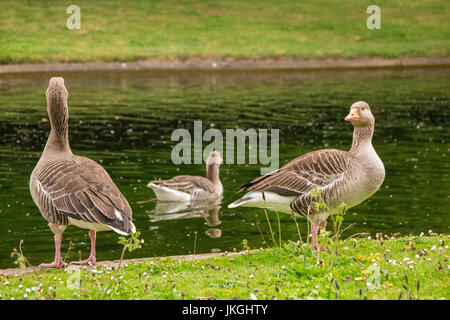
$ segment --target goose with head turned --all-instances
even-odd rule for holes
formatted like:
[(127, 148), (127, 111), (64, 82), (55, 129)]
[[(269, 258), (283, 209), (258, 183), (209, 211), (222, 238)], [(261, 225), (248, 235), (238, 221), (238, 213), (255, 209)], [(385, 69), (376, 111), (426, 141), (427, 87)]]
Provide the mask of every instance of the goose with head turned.
[(30, 191), (33, 199), (54, 234), (55, 250), (55, 257), (53, 263), (43, 264), (39, 266), (50, 268), (60, 268), (67, 265), (61, 258), (61, 248), (62, 234), (68, 225), (72, 225), (89, 230), (89, 235), (91, 242), (91, 249), (89, 258), (83, 261), (73, 262), (75, 264), (95, 264), (96, 260), (95, 244), (97, 231), (112, 230), (123, 235), (134, 233), (136, 229), (132, 221), (132, 211), (127, 201), (112, 180), (104, 168), (91, 159), (75, 155), (71, 151), (68, 138), (68, 119), (69, 115), (67, 102), (68, 94), (64, 84), (64, 79), (60, 77), (52, 77), (49, 82), (49, 86), (46, 92), (47, 108), (51, 125), (51, 130), (44, 150), (30, 177)]
[(385, 174), (384, 166), (372, 145), (375, 119), (368, 104), (362, 100), (353, 104), (345, 120), (351, 122), (354, 128), (352, 145), (350, 151), (344, 151), (333, 149), (326, 149), (310, 152), (297, 158), (275, 171), (257, 178), (241, 187), (239, 191), (250, 191), (241, 198), (230, 204), (228, 208), (234, 208), (239, 206), (265, 208), (288, 213), (297, 213), (308, 218), (311, 224), (311, 231), (312, 235), (311, 244), (313, 249), (318, 249), (317, 234), (320, 228), (325, 228), (329, 212), (323, 208), (316, 211), (311, 202), (319, 200), (311, 196), (311, 191), (315, 189), (320, 190), (322, 199), (333, 214), (337, 213), (339, 206), (343, 203), (349, 208), (357, 205), (371, 196), (379, 189), (384, 180)]
[(223, 187), (219, 175), (219, 167), (224, 162), (219, 151), (212, 151), (209, 155), (206, 164), (206, 177), (185, 175), (176, 176), (168, 180), (154, 180), (149, 182), (147, 186), (153, 190), (158, 200), (163, 201), (174, 201), (187, 202), (193, 200), (201, 200), (214, 199), (220, 197), (223, 192)]

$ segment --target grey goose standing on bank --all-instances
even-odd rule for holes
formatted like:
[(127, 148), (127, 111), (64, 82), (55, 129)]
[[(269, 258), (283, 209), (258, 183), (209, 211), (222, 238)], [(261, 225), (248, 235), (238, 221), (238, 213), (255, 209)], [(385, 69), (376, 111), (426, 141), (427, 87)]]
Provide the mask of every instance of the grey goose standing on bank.
[(64, 267), (66, 263), (62, 260), (60, 251), (61, 247), (62, 234), (68, 225), (72, 225), (89, 230), (89, 235), (91, 242), (91, 251), (88, 259), (72, 263), (79, 264), (95, 264), (96, 260), (95, 247), (96, 231), (112, 230), (123, 235), (134, 233), (136, 229), (132, 221), (132, 211), (127, 201), (118, 189), (104, 168), (92, 160), (84, 157), (74, 155), (71, 150), (68, 138), (68, 119), (69, 115), (67, 102), (68, 94), (64, 84), (64, 79), (60, 77), (52, 77), (49, 82), (49, 86), (46, 92), (47, 109), (51, 125), (51, 130), (44, 150), (39, 161), (31, 174), (30, 183), (30, 191), (33, 199), (54, 234), (55, 250), (55, 260), (51, 263), (43, 264), (39, 267), (56, 268)]
[(311, 242), (313, 249), (317, 249), (317, 234), (320, 227), (325, 228), (327, 219), (329, 214), (325, 209), (315, 212), (311, 203), (319, 199), (312, 199), (311, 191), (316, 188), (322, 191), (321, 197), (334, 215), (337, 211), (339, 206), (343, 203), (349, 208), (357, 205), (371, 196), (380, 188), (385, 176), (384, 165), (373, 148), (372, 141), (375, 120), (367, 103), (359, 100), (350, 107), (350, 112), (344, 120), (351, 121), (354, 128), (352, 146), (349, 152), (333, 149), (325, 149), (311, 152), (297, 158), (275, 171), (260, 177), (242, 186), (239, 191), (250, 191), (241, 198), (230, 204), (228, 208), (234, 208), (239, 206), (265, 208), (288, 213), (294, 212), (309, 218), (311, 225), (312, 238)]

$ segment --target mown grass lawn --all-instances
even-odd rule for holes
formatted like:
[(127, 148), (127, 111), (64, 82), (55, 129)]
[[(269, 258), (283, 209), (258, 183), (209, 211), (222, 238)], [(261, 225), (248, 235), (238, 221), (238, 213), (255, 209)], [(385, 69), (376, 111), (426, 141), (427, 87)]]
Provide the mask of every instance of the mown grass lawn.
[(312, 252), (307, 245), (291, 242), (285, 243), (281, 248), (268, 248), (255, 252), (243, 251), (236, 255), (193, 261), (166, 259), (153, 259), (143, 262), (125, 264), (119, 270), (109, 267), (92, 267), (79, 269), (79, 278), (75, 271), (61, 270), (44, 270), (19, 276), (14, 275), (0, 277), (0, 299), (196, 299), (203, 297), (218, 299), (450, 299), (450, 291), (448, 246), (450, 235), (433, 235), (396, 238), (371, 239), (365, 238), (341, 241), (326, 251), (317, 254)]
[(66, 26), (66, 21), (69, 16), (66, 12), (68, 6), (74, 4), (72, 0), (56, 1), (49, 0), (35, 1), (23, 1), (3, 0), (0, 5), (0, 63), (75, 62), (98, 61), (131, 61), (141, 59), (182, 59), (192, 57), (235, 58), (292, 57), (313, 58), (336, 57), (350, 58), (357, 57), (385, 57), (389, 58), (427, 56), (437, 57), (448, 56), (450, 49), (449, 30), (450, 2), (442, 0), (401, 1), (387, 0), (377, 4), (381, 7), (381, 30), (370, 30), (366, 27), (367, 7), (374, 3), (368, 0), (352, 0), (342, 1), (328, 0), (308, 1), (286, 0), (259, 0), (241, 1), (237, 0), (209, 1), (152, 1), (136, 0), (99, 2), (82, 0), (75, 2), (81, 8), (81, 30), (69, 30)]

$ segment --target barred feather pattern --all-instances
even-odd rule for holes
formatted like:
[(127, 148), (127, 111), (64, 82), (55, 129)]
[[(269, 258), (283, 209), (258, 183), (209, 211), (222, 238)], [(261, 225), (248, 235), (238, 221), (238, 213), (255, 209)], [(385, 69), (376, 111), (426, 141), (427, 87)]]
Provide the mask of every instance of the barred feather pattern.
[(320, 199), (312, 199), (310, 192), (316, 188), (322, 191), (322, 198), (329, 208), (335, 206), (340, 199), (342, 194), (346, 189), (347, 180), (344, 179), (347, 170), (355, 160), (350, 157), (348, 152), (332, 149), (325, 149), (308, 153), (295, 159), (279, 169), (273, 172), (260, 177), (241, 187), (240, 191), (255, 191), (272, 192), (282, 196), (296, 196), (295, 200), (291, 203), (291, 208), (294, 212), (304, 215), (315, 213), (311, 205), (313, 201), (317, 201)]
[(73, 155), (71, 160), (52, 159), (42, 163), (37, 173), (33, 174), (30, 186), (33, 197), (38, 205), (44, 218), (52, 224), (68, 225), (68, 217), (93, 223), (106, 224), (127, 233), (132, 231), (132, 211), (127, 201), (118, 189), (104, 168), (91, 159)]
[(168, 180), (154, 180), (149, 182), (157, 185), (184, 192), (191, 194), (191, 200), (203, 200), (208, 199), (215, 198), (220, 195), (216, 191), (216, 185), (209, 179), (204, 177), (198, 176), (181, 175), (172, 178)]

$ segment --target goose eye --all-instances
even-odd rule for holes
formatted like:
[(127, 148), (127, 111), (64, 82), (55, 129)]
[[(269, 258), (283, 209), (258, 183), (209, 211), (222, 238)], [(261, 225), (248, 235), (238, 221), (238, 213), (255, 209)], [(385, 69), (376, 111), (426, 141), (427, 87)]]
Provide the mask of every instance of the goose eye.
[(365, 110), (365, 108), (362, 108), (362, 110)]

